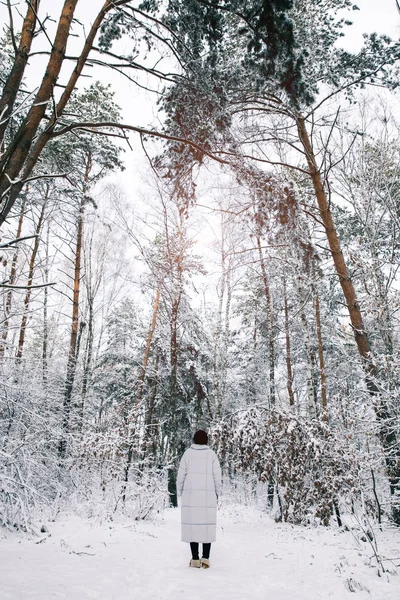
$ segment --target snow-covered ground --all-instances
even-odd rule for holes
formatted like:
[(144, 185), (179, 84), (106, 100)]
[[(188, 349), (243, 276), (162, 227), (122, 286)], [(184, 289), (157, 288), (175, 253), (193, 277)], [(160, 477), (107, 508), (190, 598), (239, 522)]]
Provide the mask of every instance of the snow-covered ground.
[(400, 566), (400, 531), (386, 529), (378, 534), (379, 551), (386, 558), (385, 565), (391, 572), (378, 577), (371, 546), (350, 532), (321, 528), (305, 528), (284, 524), (277, 524), (266, 515), (254, 510), (236, 507), (226, 507), (219, 514), (218, 541), (212, 546), (210, 570), (189, 569), (189, 546), (180, 542), (179, 509), (170, 509), (153, 522), (118, 522), (98, 524), (74, 517), (65, 517), (48, 525), (49, 534), (42, 534), (39, 538), (29, 539), (21, 534), (11, 534), (0, 530), (0, 598), (10, 600), (85, 599), (115, 600), (270, 600), (343, 600), (350, 598), (377, 600), (400, 600), (400, 575), (395, 574), (395, 565)]

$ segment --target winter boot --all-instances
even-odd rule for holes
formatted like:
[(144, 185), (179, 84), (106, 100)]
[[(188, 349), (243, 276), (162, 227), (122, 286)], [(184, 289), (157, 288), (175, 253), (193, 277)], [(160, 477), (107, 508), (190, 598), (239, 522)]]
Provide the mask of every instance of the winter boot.
[(210, 568), (210, 560), (206, 558), (203, 558), (199, 561), (201, 562), (201, 566), (203, 569), (207, 569)]
[(190, 567), (199, 568), (201, 567), (201, 563), (200, 559), (191, 559), (189, 565)]

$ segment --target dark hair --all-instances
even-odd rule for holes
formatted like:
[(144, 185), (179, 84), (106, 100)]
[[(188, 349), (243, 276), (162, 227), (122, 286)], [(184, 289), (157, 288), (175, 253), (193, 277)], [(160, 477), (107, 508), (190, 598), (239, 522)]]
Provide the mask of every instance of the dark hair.
[(208, 443), (208, 437), (207, 433), (203, 430), (199, 430), (194, 434), (193, 438), (193, 442), (200, 445), (207, 445)]

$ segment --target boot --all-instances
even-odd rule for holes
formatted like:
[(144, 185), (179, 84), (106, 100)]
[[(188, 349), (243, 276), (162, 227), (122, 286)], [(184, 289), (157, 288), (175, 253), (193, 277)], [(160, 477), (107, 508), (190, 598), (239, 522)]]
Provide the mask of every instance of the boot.
[(201, 566), (203, 569), (207, 569), (210, 568), (210, 560), (206, 558), (203, 558), (200, 560)]
[(191, 559), (189, 565), (190, 567), (199, 568), (201, 567), (201, 563), (200, 559)]

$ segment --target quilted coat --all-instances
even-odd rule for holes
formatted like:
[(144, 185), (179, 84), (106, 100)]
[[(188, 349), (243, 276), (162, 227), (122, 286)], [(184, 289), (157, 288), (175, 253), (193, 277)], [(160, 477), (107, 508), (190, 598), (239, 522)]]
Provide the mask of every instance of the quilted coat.
[(181, 538), (183, 542), (194, 542), (211, 543), (216, 540), (217, 498), (220, 494), (221, 484), (221, 471), (219, 462), (215, 453), (208, 445), (192, 444), (190, 448), (183, 454), (178, 471), (177, 482), (178, 495), (182, 496), (181, 503)]

